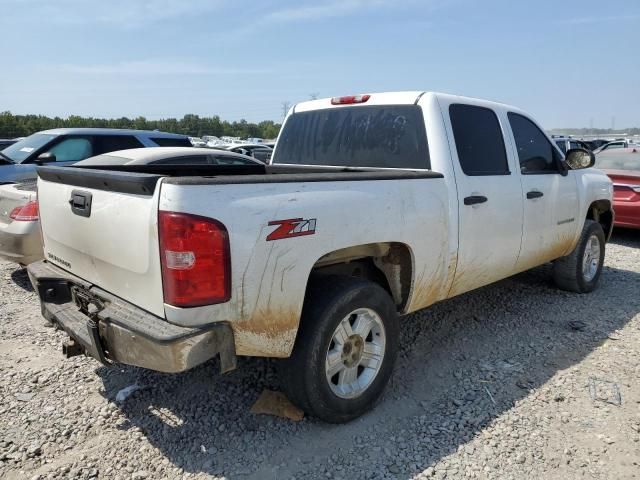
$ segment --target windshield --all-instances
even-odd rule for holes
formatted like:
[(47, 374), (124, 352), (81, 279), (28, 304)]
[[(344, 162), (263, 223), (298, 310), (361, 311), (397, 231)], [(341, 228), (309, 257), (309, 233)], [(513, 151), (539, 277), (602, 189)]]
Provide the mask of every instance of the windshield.
[(598, 168), (612, 170), (633, 170), (640, 171), (640, 151), (635, 152), (618, 152), (601, 153), (596, 156), (595, 168)]
[(420, 107), (413, 105), (382, 105), (370, 106), (345, 107), (296, 113), (290, 116), (283, 128), (272, 160), (273, 164), (294, 164), (367, 167), (429, 169), (430, 165), (424, 121)]
[(35, 151), (44, 146), (56, 137), (58, 135), (36, 133), (2, 150), (3, 157), (7, 158), (12, 162), (17, 164), (21, 163), (31, 155)]

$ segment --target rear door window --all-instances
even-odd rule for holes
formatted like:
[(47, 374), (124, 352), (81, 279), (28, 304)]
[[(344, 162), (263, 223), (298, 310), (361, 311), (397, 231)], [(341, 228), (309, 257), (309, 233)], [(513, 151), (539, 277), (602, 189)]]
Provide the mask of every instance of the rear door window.
[(95, 155), (107, 153), (114, 151), (136, 148), (140, 148), (144, 146), (138, 139), (131, 135), (100, 135), (94, 137), (94, 145)]
[(158, 146), (163, 147), (192, 147), (192, 144), (188, 138), (165, 138), (158, 137), (154, 138), (149, 139), (158, 145)]
[(272, 160), (274, 164), (295, 164), (389, 168), (430, 169), (430, 163), (424, 121), (421, 108), (415, 105), (383, 105), (379, 106), (354, 106), (295, 113), (288, 118), (278, 139), (278, 145)]
[(469, 176), (492, 175), (509, 175), (509, 169), (503, 136), (498, 119), (494, 111), (488, 108), (463, 104), (451, 104), (449, 110), (452, 128), (457, 152), (461, 167), (464, 173)]

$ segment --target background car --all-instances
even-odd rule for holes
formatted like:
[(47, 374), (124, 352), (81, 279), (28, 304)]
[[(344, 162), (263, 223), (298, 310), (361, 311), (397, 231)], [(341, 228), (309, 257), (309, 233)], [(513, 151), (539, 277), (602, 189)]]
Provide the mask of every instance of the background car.
[(609, 143), (609, 140), (601, 139), (592, 139), (588, 140), (584, 140), (587, 144), (591, 145), (591, 150), (593, 151), (607, 143)]
[(195, 147), (204, 147), (206, 146), (207, 142), (202, 139), (203, 138), (195, 137), (189, 137), (190, 143)]
[(267, 163), (271, 157), (273, 150), (269, 147), (263, 144), (242, 144), (238, 145), (232, 145), (226, 148), (229, 151), (253, 157), (263, 163)]
[[(24, 183), (0, 185), (0, 258), (23, 265), (27, 265), (42, 258), (43, 254), (41, 244), (35, 179)], [(231, 152), (204, 148), (184, 147), (164, 148), (141, 148), (107, 153), (78, 162), (71, 168), (100, 165), (105, 167), (119, 165), (195, 165), (262, 165), (262, 163), (251, 157)]]
[(614, 149), (597, 154), (595, 167), (604, 171), (612, 180), (614, 189), (613, 199), (615, 215), (614, 226), (640, 229), (640, 146), (620, 149)]
[(0, 183), (11, 183), (36, 178), (35, 167), (39, 164), (50, 163), (54, 162), (58, 165), (68, 165), (93, 156), (118, 150), (145, 147), (192, 147), (188, 136), (157, 131), (123, 130), (115, 129), (83, 128), (63, 128), (38, 132), (0, 151)]
[(569, 150), (575, 148), (584, 148), (588, 150), (592, 150), (592, 146), (586, 142), (569, 137), (562, 137), (554, 136), (553, 140), (560, 149), (565, 153)]
[(633, 148), (633, 147), (640, 148), (640, 145), (628, 140), (623, 139), (619, 139), (605, 144), (600, 147), (593, 152), (598, 153), (603, 152), (606, 150), (620, 149)]
[(10, 184), (0, 185), (0, 258), (25, 265), (42, 258), (42, 249), (38, 221), (38, 210), (37, 197), (35, 189), (35, 180), (25, 184)]
[(259, 161), (249, 156), (228, 151), (208, 148), (184, 147), (175, 147), (173, 148), (141, 148), (118, 151), (96, 156), (76, 163), (74, 167), (99, 166), (144, 165), (247, 165), (263, 165)]

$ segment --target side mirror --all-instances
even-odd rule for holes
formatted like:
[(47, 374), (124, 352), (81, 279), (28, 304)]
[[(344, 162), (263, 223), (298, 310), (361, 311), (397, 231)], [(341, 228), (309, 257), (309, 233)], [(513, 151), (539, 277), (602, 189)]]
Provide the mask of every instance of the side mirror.
[(582, 148), (574, 148), (567, 151), (565, 157), (565, 161), (569, 168), (573, 170), (589, 168), (595, 165), (595, 155), (590, 151), (586, 149)]
[(47, 163), (55, 162), (57, 157), (53, 154), (48, 152), (47, 153), (43, 153), (38, 156), (35, 160), (35, 164), (41, 165)]

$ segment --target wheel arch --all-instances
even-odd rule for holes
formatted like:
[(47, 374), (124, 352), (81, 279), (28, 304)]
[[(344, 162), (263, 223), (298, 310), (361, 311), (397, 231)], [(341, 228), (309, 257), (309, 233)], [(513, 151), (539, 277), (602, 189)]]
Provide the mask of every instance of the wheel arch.
[(605, 234), (605, 240), (608, 241), (611, 235), (614, 223), (614, 213), (611, 201), (604, 199), (600, 199), (591, 203), (587, 211), (586, 219), (593, 220), (599, 223), (602, 227)]
[(376, 242), (342, 248), (325, 254), (316, 261), (311, 269), (310, 276), (316, 276), (329, 274), (351, 276), (366, 279), (376, 283), (389, 292), (399, 312), (408, 304), (414, 273), (414, 257), (411, 249), (407, 244), (399, 242)]

